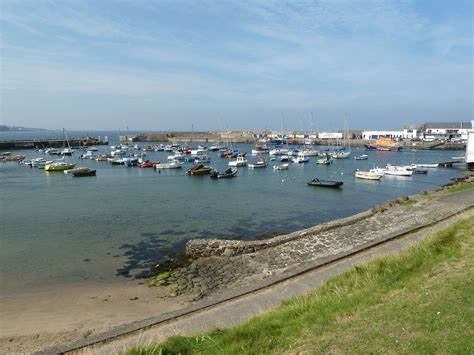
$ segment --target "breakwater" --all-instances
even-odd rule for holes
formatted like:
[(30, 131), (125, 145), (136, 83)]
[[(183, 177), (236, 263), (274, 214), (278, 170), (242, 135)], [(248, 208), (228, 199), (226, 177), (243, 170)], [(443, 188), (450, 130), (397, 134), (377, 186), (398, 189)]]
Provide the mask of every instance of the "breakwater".
[[(56, 148), (65, 147), (67, 143), (64, 138), (50, 138), (46, 139), (34, 139), (14, 140), (10, 140), (0, 141), (0, 150), (40, 149), (49, 148)], [(94, 137), (81, 137), (77, 138), (68, 138), (69, 144), (73, 147), (89, 146), (104, 145), (108, 145), (108, 141), (104, 141)]]

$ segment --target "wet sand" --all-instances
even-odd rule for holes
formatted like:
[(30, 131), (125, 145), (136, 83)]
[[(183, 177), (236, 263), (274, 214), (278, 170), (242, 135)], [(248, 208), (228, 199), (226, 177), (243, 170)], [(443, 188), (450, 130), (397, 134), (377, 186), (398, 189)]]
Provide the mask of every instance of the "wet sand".
[(58, 287), (51, 287), (15, 295), (0, 297), (0, 353), (28, 353), (72, 342), (116, 327), (123, 324), (152, 317), (178, 309), (187, 305), (184, 300), (165, 298), (160, 297), (169, 291), (163, 288), (149, 287), (134, 281), (122, 282), (115, 284), (102, 284), (98, 283), (69, 285)]

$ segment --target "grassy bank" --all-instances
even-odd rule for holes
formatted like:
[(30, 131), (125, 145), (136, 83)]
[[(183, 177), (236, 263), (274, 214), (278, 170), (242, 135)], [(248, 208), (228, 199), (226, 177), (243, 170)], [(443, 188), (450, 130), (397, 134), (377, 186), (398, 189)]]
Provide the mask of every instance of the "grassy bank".
[(215, 353), (223, 354), (260, 353), (296, 353), (300, 352), (361, 353), (473, 353), (474, 317), (474, 219), (465, 219), (430, 237), (400, 254), (386, 257), (355, 268), (329, 281), (314, 293), (291, 299), (278, 308), (243, 325), (225, 330), (217, 330), (194, 337), (173, 337), (161, 344), (131, 350), (128, 354)]
[(451, 193), (454, 192), (459, 192), (468, 190), (474, 188), (474, 182), (462, 182), (457, 184), (447, 189), (447, 192)]

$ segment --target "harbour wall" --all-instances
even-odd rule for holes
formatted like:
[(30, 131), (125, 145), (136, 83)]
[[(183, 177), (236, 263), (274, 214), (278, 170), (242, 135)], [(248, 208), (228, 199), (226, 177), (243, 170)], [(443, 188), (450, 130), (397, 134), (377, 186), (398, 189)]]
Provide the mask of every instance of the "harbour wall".
[[(58, 148), (64, 147), (67, 145), (63, 137), (59, 139), (42, 139), (22, 140), (18, 140), (0, 141), (0, 150), (8, 150), (31, 149)], [(108, 141), (103, 141), (98, 138), (92, 137), (81, 137), (77, 138), (68, 138), (69, 144), (71, 147), (85, 146), (108, 145)]]

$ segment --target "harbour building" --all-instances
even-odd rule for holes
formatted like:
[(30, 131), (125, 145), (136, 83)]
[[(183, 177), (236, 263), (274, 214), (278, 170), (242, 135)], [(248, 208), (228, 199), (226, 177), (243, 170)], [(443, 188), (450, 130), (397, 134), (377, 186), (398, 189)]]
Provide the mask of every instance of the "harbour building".
[(430, 137), (437, 140), (464, 141), (467, 141), (468, 135), (468, 130), (472, 129), (472, 122), (426, 122), (419, 128), (420, 134), (424, 137)]

